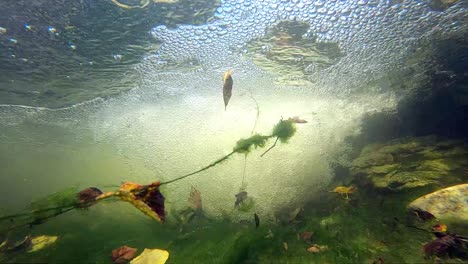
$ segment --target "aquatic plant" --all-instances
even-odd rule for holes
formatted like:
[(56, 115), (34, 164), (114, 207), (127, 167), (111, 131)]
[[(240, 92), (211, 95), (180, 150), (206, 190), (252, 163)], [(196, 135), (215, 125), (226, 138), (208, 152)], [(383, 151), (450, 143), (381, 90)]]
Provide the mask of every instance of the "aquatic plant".
[(238, 153), (249, 153), (253, 147), (257, 148), (258, 147), (264, 147), (266, 143), (266, 141), (272, 136), (265, 136), (258, 134), (257, 134), (245, 139), (241, 139), (237, 142), (235, 148), (234, 146), (234, 151)]
[(284, 143), (288, 141), (295, 133), (296, 132), (296, 128), (294, 124), (295, 123), (293, 120), (289, 119), (287, 120), (281, 120), (274, 126), (272, 136), (273, 136), (277, 137), (280, 141)]
[(242, 139), (237, 142), (232, 152), (219, 159), (204, 167), (198, 170), (169, 181), (160, 183), (161, 185), (171, 183), (199, 173), (219, 164), (220, 163), (226, 160), (235, 153), (246, 154), (250, 152), (253, 146), (258, 147), (263, 147), (268, 139), (273, 137), (277, 138), (274, 144), (261, 155), (262, 156), (266, 154), (271, 149), (276, 146), (278, 140), (281, 140), (281, 142), (285, 143), (293, 136), (296, 131), (295, 125), (295, 121), (290, 119), (286, 120), (281, 119), (274, 127), (271, 135), (265, 136), (260, 134), (256, 134), (246, 139)]
[(274, 126), (272, 136), (276, 137), (276, 139), (273, 145), (264, 152), (261, 156), (262, 157), (268, 152), (275, 147), (278, 141), (279, 140), (284, 143), (285, 143), (295, 134), (296, 130), (296, 128), (294, 124), (296, 123), (295, 119), (291, 119), (285, 120), (282, 119)]
[[(235, 153), (246, 154), (250, 152), (253, 148), (264, 147), (269, 138), (276, 137), (275, 144), (266, 151), (271, 149), (276, 145), (277, 141), (286, 142), (293, 136), (296, 130), (293, 119), (283, 120), (281, 119), (274, 127), (271, 135), (266, 135), (256, 134), (248, 138), (239, 140), (233, 149), (232, 152), (200, 169), (169, 181), (163, 182), (156, 181), (148, 185), (144, 185), (128, 182), (124, 183), (117, 191), (104, 193), (100, 189), (93, 187), (88, 188), (78, 192), (74, 186), (63, 191), (48, 196), (30, 204), (29, 212), (0, 217), (0, 221), (4, 220), (8, 220), (12, 221), (22, 219), (22, 223), (9, 227), (8, 230), (24, 226), (30, 225), (42, 224), (48, 219), (62, 214), (75, 209), (80, 209), (87, 208), (101, 201), (112, 197), (130, 203), (142, 212), (152, 218), (162, 223), (165, 219), (164, 203), (165, 199), (159, 190), (160, 185), (171, 183), (199, 173), (219, 164), (226, 160)], [(253, 206), (253, 200), (244, 206), (248, 209)], [(258, 115), (258, 104), (257, 106), (257, 117)]]

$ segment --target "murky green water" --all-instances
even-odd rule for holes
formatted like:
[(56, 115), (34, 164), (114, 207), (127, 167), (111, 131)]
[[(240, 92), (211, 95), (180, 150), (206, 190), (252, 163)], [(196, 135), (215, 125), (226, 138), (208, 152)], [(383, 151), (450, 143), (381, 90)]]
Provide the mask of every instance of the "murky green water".
[[(450, 186), (464, 186), (468, 181), (468, 152), (463, 114), (468, 108), (466, 78), (466, 4), (462, 1), (189, 1), (9, 1), (0, 4), (0, 199), (0, 263), (112, 263), (112, 250), (125, 245), (139, 249), (161, 249), (170, 252), (168, 263), (463, 263), (467, 258), (467, 199), (454, 195), (440, 198), (429, 211), (436, 219), (424, 220), (408, 207), (416, 198)], [(79, 202), (79, 191), (93, 186), (105, 192), (117, 191), (126, 181), (146, 185), (161, 181), (160, 191), (165, 198), (165, 223), (158, 222), (160, 205), (149, 204), (155, 193), (136, 198), (133, 204), (118, 200), (125, 195), (149, 191), (142, 186), (130, 191), (124, 189), (112, 199)], [(429, 242), (437, 240), (434, 224), (448, 224), (444, 239), (457, 239), (440, 252), (423, 248)], [(19, 243), (26, 237), (44, 236), (57, 236), (57, 241), (31, 253), (32, 242)], [(233, 88), (227, 109), (223, 100), (223, 74), (232, 69)], [(258, 134), (265, 137), (250, 148), (239, 149), (239, 141)], [(44, 207), (35, 202), (47, 196)], [(283, 124), (286, 131), (277, 132), (278, 124)], [(171, 182), (192, 172), (196, 174)], [(49, 198), (58, 192), (58, 199)]]

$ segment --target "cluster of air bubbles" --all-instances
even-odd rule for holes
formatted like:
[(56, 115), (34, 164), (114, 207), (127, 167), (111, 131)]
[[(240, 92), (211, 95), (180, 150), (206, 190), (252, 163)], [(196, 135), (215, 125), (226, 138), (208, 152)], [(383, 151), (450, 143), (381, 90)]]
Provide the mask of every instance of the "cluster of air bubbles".
[[(308, 23), (310, 27), (303, 37), (320, 43), (338, 43), (346, 57), (333, 68), (346, 72), (356, 71), (358, 65), (363, 66), (360, 77), (356, 73), (353, 79), (361, 79), (370, 73), (384, 72), (393, 62), (397, 62), (404, 56), (408, 46), (420, 38), (427, 37), (427, 33), (437, 26), (448, 28), (443, 23), (444, 18), (451, 17), (457, 23), (463, 23), (456, 21), (463, 18), (465, 11), (461, 3), (456, 4), (443, 11), (435, 11), (430, 8), (428, 1), (409, 0), (398, 3), (392, 1), (374, 0), (343, 1), (305, 0), (222, 0), (220, 5), (216, 10), (212, 21), (204, 25), (182, 25), (175, 29), (170, 29), (162, 25), (154, 27), (151, 33), (155, 39), (163, 43), (162, 48), (154, 55), (160, 58), (181, 62), (191, 59), (197, 59), (204, 63), (210, 63), (214, 62), (223, 63), (223, 59), (234, 51), (243, 52), (237, 47), (244, 46), (251, 40), (263, 37), (267, 31), (281, 21), (296, 21)], [(458, 29), (456, 25), (447, 29), (452, 31)], [(261, 51), (267, 51), (269, 47), (265, 46)]]

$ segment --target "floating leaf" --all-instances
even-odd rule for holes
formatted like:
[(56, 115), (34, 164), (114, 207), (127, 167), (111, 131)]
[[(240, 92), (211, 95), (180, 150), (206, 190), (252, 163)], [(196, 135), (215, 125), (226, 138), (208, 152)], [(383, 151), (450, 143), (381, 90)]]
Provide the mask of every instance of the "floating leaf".
[(167, 260), (169, 257), (169, 252), (164, 250), (156, 249), (144, 249), (144, 251), (137, 257), (130, 262), (132, 264), (164, 264)]
[(232, 70), (228, 70), (223, 76), (223, 96), (225, 107), (225, 111), (232, 95), (233, 82), (232, 75)]
[(128, 263), (135, 255), (137, 251), (137, 249), (136, 248), (132, 248), (125, 245), (126, 246), (123, 246), (113, 250), (111, 256), (113, 263), (117, 264), (121, 264)]

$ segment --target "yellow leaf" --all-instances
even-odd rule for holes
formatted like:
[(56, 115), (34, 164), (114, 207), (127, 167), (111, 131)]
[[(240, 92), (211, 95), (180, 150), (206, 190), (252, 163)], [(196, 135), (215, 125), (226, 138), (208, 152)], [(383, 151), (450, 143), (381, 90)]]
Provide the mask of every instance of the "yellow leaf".
[(156, 249), (148, 249), (146, 248), (141, 254), (130, 262), (130, 264), (164, 264), (167, 260), (169, 257), (169, 252), (164, 250)]
[(54, 243), (55, 243), (58, 238), (57, 236), (49, 236), (43, 235), (41, 236), (33, 237), (31, 240), (31, 249), (27, 251), (30, 252), (34, 252), (42, 249)]

